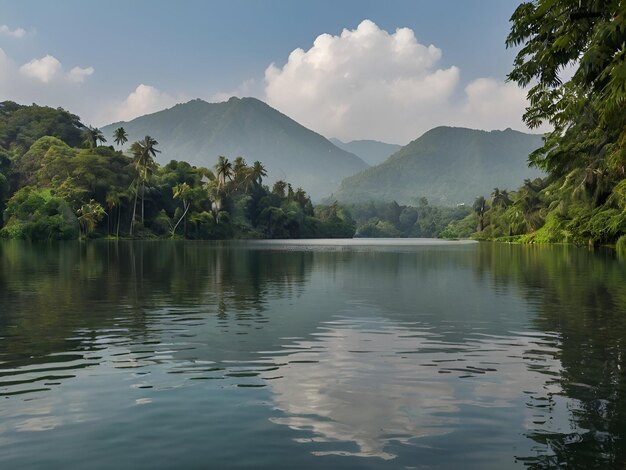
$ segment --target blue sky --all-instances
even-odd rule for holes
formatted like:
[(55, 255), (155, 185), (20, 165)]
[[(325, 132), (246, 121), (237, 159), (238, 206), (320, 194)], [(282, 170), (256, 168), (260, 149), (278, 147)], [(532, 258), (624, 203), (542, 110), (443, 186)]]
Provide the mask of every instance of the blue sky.
[[(503, 43), (509, 28), (508, 19), (519, 2), (507, 0), (373, 1), (326, 1), (306, 2), (281, 0), (179, 1), (60, 1), (0, 0), (0, 22), (8, 33), (0, 35), (0, 47), (17, 74), (31, 71), (32, 86), (15, 78), (0, 77), (0, 98), (42, 102), (63, 106), (100, 125), (116, 118), (131, 118), (134, 111), (155, 111), (150, 106), (142, 107), (139, 98), (149, 101), (156, 107), (197, 97), (209, 100), (223, 98), (232, 93), (257, 96), (302, 122), (326, 134), (332, 132), (344, 139), (372, 137), (389, 140), (404, 140), (426, 126), (440, 124), (437, 120), (417, 126), (404, 132), (376, 131), (375, 123), (360, 123), (363, 135), (356, 128), (349, 129), (341, 123), (349, 119), (353, 103), (346, 101), (335, 112), (334, 127), (319, 129), (328, 118), (328, 113), (317, 117), (312, 110), (307, 114), (292, 116), (297, 109), (312, 106), (292, 91), (282, 100), (268, 92), (266, 70), (273, 62), (281, 72), (294, 48), (309, 51), (320, 34), (327, 33), (338, 38), (344, 28), (353, 31), (365, 20), (369, 20), (382, 32), (392, 36), (397, 28), (410, 28), (420, 46), (434, 45), (439, 52), (429, 61), (428, 70), (407, 70), (400, 64), (368, 63), (364, 57), (358, 65), (360, 83), (367, 84), (369, 69), (373, 80), (377, 67), (398, 68), (398, 76), (377, 77), (376, 81), (388, 83), (455, 67), (455, 83), (446, 89), (446, 103), (467, 101), (467, 86), (478, 79), (494, 79), (501, 87), (512, 62), (514, 51), (506, 50)], [(306, 83), (306, 77), (295, 73), (288, 81), (286, 71), (275, 80), (290, 90)], [(337, 63), (343, 63), (342, 53), (349, 54), (338, 42), (327, 50)], [(385, 96), (375, 98), (382, 113), (403, 114), (397, 107), (384, 108)], [(328, 91), (315, 98), (317, 103), (335, 103), (338, 99)], [(53, 68), (55, 79), (46, 74), (46, 87), (41, 86), (43, 65)], [(417, 100), (414, 104), (430, 115), (429, 106), (441, 107), (441, 103), (427, 103)], [(312, 87), (335, 82), (331, 76), (320, 75)], [(135, 107), (125, 102), (141, 83), (146, 86), (136, 95)], [(474, 127), (488, 127), (499, 122), (481, 117)], [(48, 56), (55, 58), (27, 69), (21, 66)], [(386, 39), (371, 27), (368, 31), (382, 43)], [(443, 122), (456, 112), (451, 110), (437, 118)], [(505, 125), (516, 127), (520, 125), (512, 116)], [(80, 67), (84, 72), (69, 76), (73, 67)], [(364, 100), (364, 92), (353, 95), (353, 100)], [(17, 28), (25, 29), (25, 35), (14, 34)], [(285, 101), (296, 102), (292, 110)], [(332, 73), (334, 65), (324, 73)]]

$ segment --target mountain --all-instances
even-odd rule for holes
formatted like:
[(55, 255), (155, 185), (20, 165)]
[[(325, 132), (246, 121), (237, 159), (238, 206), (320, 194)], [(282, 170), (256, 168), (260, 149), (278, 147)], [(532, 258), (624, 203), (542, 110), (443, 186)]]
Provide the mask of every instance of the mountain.
[(359, 202), (371, 200), (391, 201), (395, 200), (399, 203), (414, 203), (417, 198), (426, 197), (432, 204), (453, 205), (460, 203), (471, 203), (479, 195), (487, 196), (496, 188), (514, 190), (527, 178), (533, 178), (543, 175), (539, 170), (527, 167), (528, 154), (542, 145), (541, 135), (526, 134), (509, 129), (489, 132), (464, 128), (438, 127), (427, 132), (398, 151), (381, 164), (345, 179), (332, 197), (343, 202)]
[(285, 179), (295, 187), (300, 186), (315, 200), (334, 191), (343, 178), (369, 167), (366, 163), (355, 155), (338, 148), (322, 136), (308, 129), (258, 99), (233, 97), (226, 102), (218, 103), (208, 103), (198, 99), (126, 122), (117, 122), (101, 128), (105, 136), (111, 143), (114, 130), (122, 125), (129, 135), (128, 149), (132, 143), (148, 134), (158, 140), (161, 152), (156, 159), (161, 163), (166, 163), (173, 159), (186, 161), (198, 166), (212, 167), (220, 154), (232, 159), (242, 155), (249, 164), (259, 159), (266, 167), (268, 172), (267, 182), (271, 184), (274, 180)]
[(384, 161), (391, 155), (402, 148), (402, 145), (390, 144), (373, 140), (357, 140), (345, 143), (340, 140), (332, 137), (330, 140), (333, 144), (342, 149), (358, 156), (368, 164), (372, 166), (380, 164)]

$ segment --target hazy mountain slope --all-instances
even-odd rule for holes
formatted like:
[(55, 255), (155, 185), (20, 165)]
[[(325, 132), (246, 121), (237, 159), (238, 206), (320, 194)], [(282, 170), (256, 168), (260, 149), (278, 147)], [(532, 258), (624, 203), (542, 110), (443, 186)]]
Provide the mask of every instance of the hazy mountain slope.
[(397, 144), (390, 144), (373, 140), (356, 140), (347, 143), (335, 138), (331, 138), (330, 140), (333, 144), (342, 149), (358, 156), (368, 164), (372, 166), (377, 165), (385, 161), (388, 157), (402, 148), (402, 146)]
[(302, 186), (314, 199), (326, 195), (336, 189), (342, 178), (367, 168), (367, 164), (358, 157), (337, 147), (322, 136), (306, 128), (259, 100), (252, 98), (232, 98), (224, 103), (208, 103), (201, 100), (195, 100), (152, 114), (140, 117), (131, 121), (111, 124), (102, 129), (110, 143), (114, 130), (121, 125), (129, 133), (129, 144), (148, 134), (158, 139), (161, 152), (158, 157), (159, 162), (165, 163), (173, 159), (184, 160), (196, 165), (212, 167), (220, 154), (232, 159), (241, 155), (250, 163), (256, 160), (261, 160), (268, 170), (268, 182), (284, 178), (295, 186)]
[(372, 200), (395, 200), (401, 203), (409, 203), (420, 197), (425, 197), (433, 203), (451, 205), (461, 203), (470, 203), (479, 195), (489, 195), (494, 187), (512, 190), (518, 187), (525, 178), (532, 178), (542, 175), (538, 170), (527, 167), (527, 155), (541, 145), (541, 136), (528, 134), (510, 130), (489, 132), (462, 128), (438, 127), (427, 132), (398, 151), (383, 163), (345, 179), (333, 197), (340, 201), (353, 202)]

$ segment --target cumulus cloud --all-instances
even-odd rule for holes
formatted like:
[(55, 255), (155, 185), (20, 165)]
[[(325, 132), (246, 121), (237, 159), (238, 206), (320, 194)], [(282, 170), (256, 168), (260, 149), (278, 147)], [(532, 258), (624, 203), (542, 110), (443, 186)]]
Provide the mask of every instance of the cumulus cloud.
[(118, 121), (127, 121), (139, 116), (152, 113), (172, 106), (182, 100), (165, 93), (150, 85), (140, 84), (134, 91), (130, 93), (126, 99), (120, 103), (114, 104), (102, 115), (98, 119), (99, 122), (105, 124)]
[(0, 34), (1, 34), (15, 38), (19, 39), (20, 38), (24, 37), (26, 35), (26, 31), (22, 28), (17, 28), (12, 30), (9, 26), (5, 25), (0, 25)]
[(502, 127), (502, 123), (506, 127), (523, 128), (522, 117), (527, 104), (525, 91), (512, 83), (503, 83), (493, 78), (480, 78), (469, 83), (465, 88), (465, 100), (458, 120), (460, 125), (472, 125), (479, 128), (485, 128)]
[(93, 67), (89, 67), (83, 68), (76, 66), (69, 71), (68, 78), (72, 81), (78, 83), (83, 83), (87, 77), (91, 76), (95, 71)]
[(54, 81), (67, 81), (75, 83), (83, 83), (86, 78), (94, 73), (94, 68), (90, 67), (82, 68), (77, 66), (71, 69), (69, 73), (65, 73), (61, 62), (55, 57), (51, 55), (47, 55), (39, 59), (33, 59), (19, 68), (20, 73), (25, 77), (36, 80), (42, 83), (47, 84)]
[(34, 59), (20, 67), (20, 71), (24, 76), (36, 79), (44, 83), (49, 83), (62, 72), (62, 66), (59, 60), (50, 55), (47, 55), (40, 59)]
[(323, 34), (317, 37), (309, 50), (295, 49), (282, 67), (272, 64), (265, 70), (265, 98), (270, 104), (303, 124), (325, 135), (345, 139), (372, 138), (393, 142), (406, 143), (436, 125), (459, 125), (489, 129), (509, 127), (525, 129), (520, 119), (526, 102), (525, 93), (514, 85), (488, 78), (474, 80), (461, 90), (461, 70), (456, 66), (441, 67), (442, 50), (433, 45), (420, 44), (411, 28), (399, 28), (393, 34), (383, 30), (370, 20), (363, 20), (355, 30), (344, 29), (340, 35)]
[(52, 55), (47, 55), (41, 58), (32, 60), (20, 66), (0, 48), (0, 101), (10, 100), (22, 103), (35, 103), (52, 106), (60, 106), (75, 112), (79, 112), (82, 104), (88, 102), (85, 92), (80, 85), (85, 78), (95, 72), (92, 67), (83, 68), (75, 67), (69, 73), (65, 71), (60, 61)]

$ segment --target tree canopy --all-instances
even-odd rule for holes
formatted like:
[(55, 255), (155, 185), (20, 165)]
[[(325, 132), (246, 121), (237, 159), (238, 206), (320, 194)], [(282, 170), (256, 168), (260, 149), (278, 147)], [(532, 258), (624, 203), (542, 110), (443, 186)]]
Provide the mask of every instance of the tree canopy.
[[(106, 140), (99, 129), (83, 127), (78, 118), (65, 111), (35, 106), (26, 107), (5, 101), (0, 108), (0, 208), (3, 214), (0, 235), (8, 238), (53, 239), (132, 236), (140, 238), (161, 237), (179, 237), (195, 239), (254, 238), (286, 238), (352, 236), (356, 228), (348, 213), (331, 214), (321, 210), (316, 213), (306, 192), (286, 182), (282, 194), (276, 194), (262, 184), (267, 172), (260, 160), (249, 166), (243, 156), (231, 160), (223, 156), (213, 170), (195, 166), (183, 161), (173, 161), (163, 166), (156, 164), (155, 157), (159, 150), (157, 140), (149, 135), (131, 144), (129, 155), (104, 144)], [(115, 144), (122, 147), (127, 136), (121, 127), (114, 137)], [(21, 124), (25, 116), (32, 120)]]

